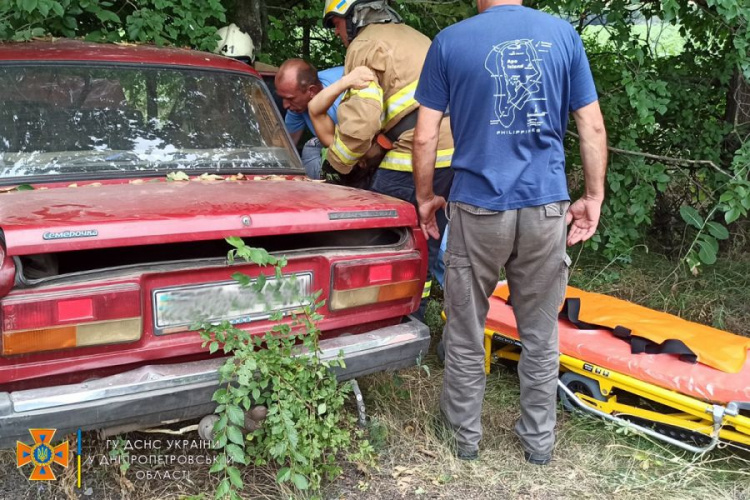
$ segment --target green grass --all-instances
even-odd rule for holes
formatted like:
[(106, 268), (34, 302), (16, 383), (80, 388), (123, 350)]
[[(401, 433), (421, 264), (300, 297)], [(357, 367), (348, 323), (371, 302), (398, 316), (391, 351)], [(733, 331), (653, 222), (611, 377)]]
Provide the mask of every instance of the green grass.
[[(644, 44), (649, 46), (654, 55), (662, 57), (667, 56), (672, 56), (680, 54), (683, 50), (685, 43), (684, 39), (679, 31), (680, 27), (668, 24), (653, 23), (649, 24), (636, 24), (631, 27), (631, 31), (632, 35)], [(610, 30), (607, 26), (593, 25), (584, 28), (584, 37), (595, 40), (599, 44), (604, 45), (610, 40), (611, 36)]]

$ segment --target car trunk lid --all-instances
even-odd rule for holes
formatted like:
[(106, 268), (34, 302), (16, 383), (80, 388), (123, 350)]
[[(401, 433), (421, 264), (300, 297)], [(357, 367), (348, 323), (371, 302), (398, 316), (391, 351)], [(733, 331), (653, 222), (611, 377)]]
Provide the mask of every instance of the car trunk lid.
[(380, 194), (315, 182), (292, 176), (257, 176), (242, 180), (201, 180), (181, 181), (151, 180), (126, 183), (94, 183), (85, 185), (7, 192), (0, 195), (0, 222), (8, 255), (28, 255), (38, 253), (209, 240), (233, 236), (239, 237), (383, 227), (414, 227), (416, 223), (415, 211), (411, 205)]

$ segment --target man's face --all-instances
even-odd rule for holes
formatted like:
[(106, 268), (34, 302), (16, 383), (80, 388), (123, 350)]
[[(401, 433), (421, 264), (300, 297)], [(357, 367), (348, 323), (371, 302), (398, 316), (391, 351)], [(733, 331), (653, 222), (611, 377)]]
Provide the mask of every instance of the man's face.
[(282, 100), (284, 108), (299, 113), (303, 113), (307, 111), (308, 105), (314, 94), (311, 85), (304, 89), (300, 88), (295, 75), (287, 75), (285, 77), (276, 82), (276, 88), (277, 94)]
[(335, 30), (335, 34), (340, 38), (344, 46), (348, 47), (349, 43), (346, 26), (346, 19), (339, 17), (332, 17), (331, 21), (334, 26)]

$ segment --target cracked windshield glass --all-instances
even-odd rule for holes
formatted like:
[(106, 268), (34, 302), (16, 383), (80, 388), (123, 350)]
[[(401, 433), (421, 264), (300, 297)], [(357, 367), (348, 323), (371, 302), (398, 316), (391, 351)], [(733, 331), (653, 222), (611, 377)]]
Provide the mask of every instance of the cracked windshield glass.
[(302, 170), (288, 141), (272, 103), (259, 81), (249, 76), (236, 73), (165, 68), (101, 67), (70, 64), (57, 66), (0, 66), (0, 183), (33, 178), (74, 177), (133, 177), (178, 170), (191, 174), (251, 172), (257, 170)]

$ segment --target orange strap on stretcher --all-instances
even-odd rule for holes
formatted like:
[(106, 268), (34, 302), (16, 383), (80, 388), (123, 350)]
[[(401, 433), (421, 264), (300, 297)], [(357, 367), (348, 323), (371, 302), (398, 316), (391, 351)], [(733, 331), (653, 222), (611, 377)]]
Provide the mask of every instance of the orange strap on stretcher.
[[(567, 287), (563, 313), (564, 318), (578, 324), (580, 329), (605, 328), (613, 332), (617, 336), (630, 341), (633, 353), (645, 352), (650, 353), (666, 352), (676, 354), (689, 361), (694, 360), (727, 373), (737, 373), (741, 371), (745, 363), (750, 345), (750, 339), (686, 320), (670, 314), (657, 311), (619, 299), (600, 294), (588, 292), (572, 287)], [(509, 290), (507, 285), (497, 287), (493, 295), (508, 300)], [(577, 309), (570, 318), (570, 308)]]

